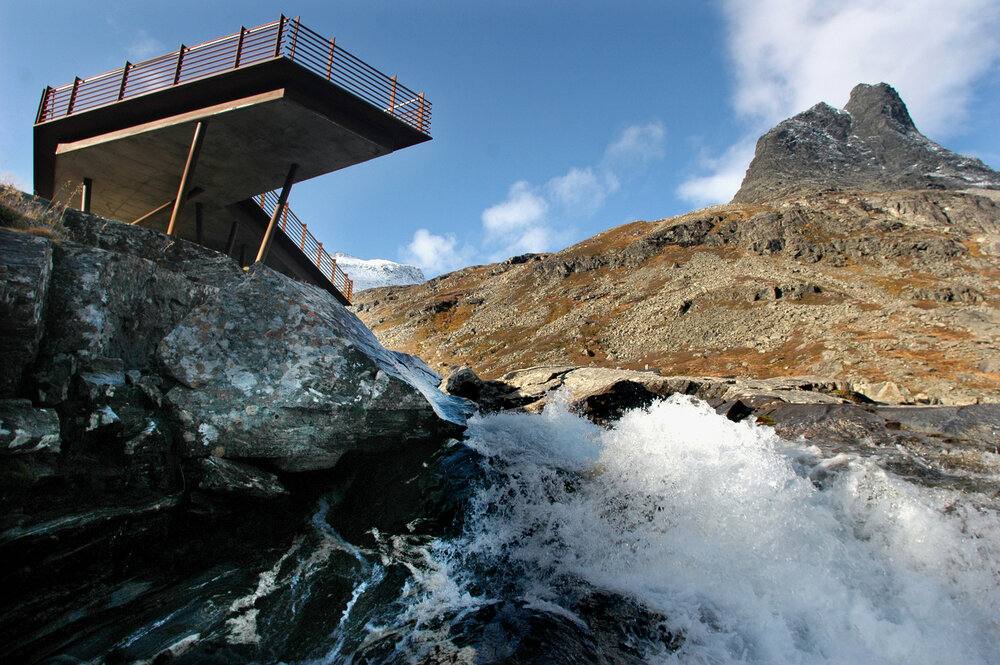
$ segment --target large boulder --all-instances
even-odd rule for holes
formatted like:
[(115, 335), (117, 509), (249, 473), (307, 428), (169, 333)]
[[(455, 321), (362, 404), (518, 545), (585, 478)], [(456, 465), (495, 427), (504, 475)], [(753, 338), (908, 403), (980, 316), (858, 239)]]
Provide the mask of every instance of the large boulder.
[(442, 394), (435, 386), (440, 379), (417, 360), (386, 351), (358, 318), (320, 288), (300, 283), (257, 264), (244, 282), (220, 290), (192, 312), (159, 344), (158, 354), (167, 374), (179, 383), (165, 395), (181, 429), (184, 455), (266, 459), (287, 472), (332, 467), (347, 450), (387, 450), (418, 438), (455, 436), (463, 430), (466, 406), (463, 400)]
[(0, 228), (0, 369), (0, 397), (9, 397), (16, 394), (20, 386), (25, 368), (29, 367), (35, 360), (44, 328), (44, 314), (52, 267), (52, 242), (46, 239)]
[(184, 275), (163, 269), (152, 261), (127, 254), (64, 242), (56, 248), (46, 330), (41, 346), (36, 372), (45, 382), (51, 375), (62, 376), (71, 372), (59, 372), (59, 366), (75, 364), (65, 358), (70, 357), (78, 364), (85, 364), (96, 358), (120, 358), (126, 369), (146, 369), (151, 367), (156, 344), (215, 288), (190, 281)]

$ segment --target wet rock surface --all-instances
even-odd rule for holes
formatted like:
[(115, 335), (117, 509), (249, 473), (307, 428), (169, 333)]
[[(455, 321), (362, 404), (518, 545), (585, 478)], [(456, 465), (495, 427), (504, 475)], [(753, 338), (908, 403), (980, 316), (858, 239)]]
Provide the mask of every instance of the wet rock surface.
[[(259, 575), (296, 542), (322, 494), (341, 493), (351, 511), (329, 513), (346, 532), (362, 537), (375, 524), (402, 532), (415, 521), (446, 527), (459, 511), (450, 492), (432, 490), (444, 473), (421, 465), (462, 431), (470, 403), (437, 391), (438, 376), (418, 359), (385, 350), (357, 318), (324, 292), (259, 267), (246, 274), (224, 255), (147, 230), (70, 211), (64, 217), (70, 238), (55, 241), (0, 229), (4, 317), (0, 330), (8, 358), (0, 372), (0, 551), (5, 564), (0, 579), (5, 591), (0, 607), (0, 649), (11, 662), (133, 662), (182, 658), (198, 640), (191, 634), (214, 631), (230, 636), (235, 629), (226, 622), (245, 615), (239, 594), (253, 594)], [(415, 490), (377, 490), (361, 504), (355, 497), (370, 490), (376, 472), (377, 488), (425, 474)], [(241, 663), (261, 652), (235, 638), (219, 642)], [(155, 624), (167, 615), (173, 618), (146, 637), (128, 636), (146, 623)], [(332, 469), (346, 450), (354, 456), (341, 469)]]

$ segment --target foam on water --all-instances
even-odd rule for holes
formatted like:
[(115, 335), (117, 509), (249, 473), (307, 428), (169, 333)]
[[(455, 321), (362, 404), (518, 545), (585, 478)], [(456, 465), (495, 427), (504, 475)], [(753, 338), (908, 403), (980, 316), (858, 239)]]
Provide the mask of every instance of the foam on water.
[(990, 663), (1000, 655), (1000, 515), (976, 496), (917, 486), (892, 476), (864, 457), (844, 455), (825, 460), (817, 449), (779, 440), (770, 428), (729, 421), (689, 398), (672, 398), (626, 415), (612, 430), (600, 429), (557, 404), (541, 415), (501, 414), (471, 420), (467, 443), (486, 456), (493, 480), (478, 490), (465, 536), (423, 548), (425, 565), (415, 565), (407, 622), (426, 629), (488, 601), (492, 590), (476, 578), (485, 570), (500, 570), (529, 606), (561, 613), (559, 583), (579, 579), (600, 590), (624, 595), (666, 618), (666, 629), (684, 638), (677, 652), (650, 643), (646, 660), (691, 663)]

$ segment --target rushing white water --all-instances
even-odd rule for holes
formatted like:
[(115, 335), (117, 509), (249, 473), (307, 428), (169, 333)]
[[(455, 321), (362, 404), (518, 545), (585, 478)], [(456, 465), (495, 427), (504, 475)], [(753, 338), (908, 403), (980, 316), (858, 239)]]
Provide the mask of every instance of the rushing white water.
[[(412, 566), (414, 581), (406, 590), (404, 623), (411, 627), (404, 647), (417, 656), (432, 643), (439, 650), (446, 634), (439, 628), (488, 603), (499, 590), (481, 578), (489, 570), (529, 606), (567, 615), (560, 598), (560, 583), (581, 580), (592, 588), (626, 597), (664, 618), (665, 629), (681, 637), (679, 649), (646, 643), (644, 657), (649, 662), (716, 663), (996, 663), (1000, 658), (1000, 515), (982, 497), (915, 485), (892, 476), (862, 456), (840, 455), (825, 460), (818, 449), (779, 440), (770, 428), (727, 421), (702, 403), (677, 397), (629, 414), (607, 431), (555, 404), (542, 415), (504, 414), (474, 418), (466, 443), (487, 457), (492, 479), (477, 492), (464, 537), (422, 546), (423, 561)], [(475, 660), (475, 652), (456, 648), (451, 658)]]

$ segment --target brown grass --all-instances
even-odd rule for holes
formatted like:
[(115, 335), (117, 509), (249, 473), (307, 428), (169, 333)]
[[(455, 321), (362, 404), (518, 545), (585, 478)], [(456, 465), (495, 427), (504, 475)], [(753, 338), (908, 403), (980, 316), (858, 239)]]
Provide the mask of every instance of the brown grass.
[[(8, 182), (0, 182), (0, 226), (16, 231), (56, 239), (67, 237), (70, 233), (63, 224), (64, 215), (68, 206), (68, 202), (50, 201), (25, 194)], [(76, 194), (71, 192), (70, 197)]]

